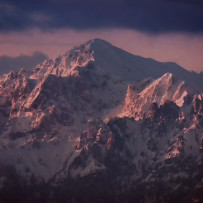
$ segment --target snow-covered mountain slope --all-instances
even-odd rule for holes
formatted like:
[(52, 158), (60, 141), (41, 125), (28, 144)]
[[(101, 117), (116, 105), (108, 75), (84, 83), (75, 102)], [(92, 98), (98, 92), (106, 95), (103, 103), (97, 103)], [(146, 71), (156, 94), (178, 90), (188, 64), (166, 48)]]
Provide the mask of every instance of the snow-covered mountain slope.
[[(78, 202), (94, 202), (99, 199), (103, 202), (113, 202), (122, 195), (127, 195), (128, 201), (148, 202), (150, 198), (159, 203), (166, 195), (183, 202), (183, 196), (190, 191), (190, 180), (193, 184), (192, 196), (185, 199), (188, 200), (195, 198), (200, 201), (199, 191), (202, 187), (201, 177), (203, 138), (203, 97), (198, 73), (191, 73), (174, 64), (162, 63), (132, 55), (101, 40), (96, 39), (74, 48), (58, 58), (48, 60), (34, 68), (32, 72), (12, 72), (0, 77), (0, 199), (4, 202), (16, 201), (15, 197), (20, 202), (40, 202), (66, 202), (70, 200)], [(166, 189), (168, 193), (159, 194), (159, 185), (170, 182)], [(148, 192), (156, 185), (157, 190), (155, 194)], [(90, 191), (95, 190), (95, 197), (91, 199)], [(139, 191), (146, 191), (145, 199)], [(78, 188), (82, 187), (82, 193), (78, 194)], [(110, 199), (105, 200), (104, 196), (108, 194)], [(101, 193), (101, 188), (106, 188), (104, 193)], [(171, 198), (162, 202), (172, 202)], [(169, 69), (173, 73), (166, 73)], [(13, 195), (8, 195), (11, 190)], [(200, 89), (192, 87), (192, 84)], [(60, 199), (61, 195), (64, 199)]]

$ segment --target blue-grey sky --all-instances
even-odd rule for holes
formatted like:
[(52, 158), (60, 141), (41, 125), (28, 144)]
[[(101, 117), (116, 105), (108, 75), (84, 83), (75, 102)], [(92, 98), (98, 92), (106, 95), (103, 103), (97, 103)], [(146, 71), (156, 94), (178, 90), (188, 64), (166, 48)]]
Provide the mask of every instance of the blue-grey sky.
[(0, 7), (0, 31), (20, 31), (32, 28), (33, 27), (37, 27), (43, 30), (47, 30), (62, 28), (84, 29), (99, 28), (109, 28), (113, 27), (134, 29), (142, 31), (155, 33), (160, 32), (178, 31), (191, 32), (203, 32), (203, 25), (202, 21), (203, 17), (203, 4), (201, 0), (123, 0), (17, 0), (1, 0)]
[[(36, 57), (33, 53), (38, 52), (49, 57), (55, 56), (76, 45), (92, 38), (102, 38), (132, 53), (146, 57), (152, 57), (161, 61), (173, 61), (178, 63), (188, 69), (192, 70), (203, 71), (203, 61), (200, 52), (203, 52), (203, 0), (105, 0), (19, 0), (0, 0), (0, 65), (2, 57), (9, 56), (14, 62), (16, 57), (25, 56)], [(22, 59), (22, 65), (28, 66), (28, 63), (24, 64)], [(42, 58), (41, 59), (36, 62), (40, 62)]]

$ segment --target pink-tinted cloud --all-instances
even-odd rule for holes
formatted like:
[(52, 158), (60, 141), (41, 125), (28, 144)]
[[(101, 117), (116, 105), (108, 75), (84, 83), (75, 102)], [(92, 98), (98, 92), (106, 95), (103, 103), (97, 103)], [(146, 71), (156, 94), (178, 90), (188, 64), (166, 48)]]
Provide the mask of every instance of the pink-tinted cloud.
[(190, 34), (180, 34), (176, 33), (155, 35), (151, 35), (128, 29), (110, 29), (78, 31), (70, 29), (63, 29), (50, 32), (43, 32), (38, 30), (26, 31), (28, 32), (0, 34), (0, 56), (4, 55), (13, 56), (18, 56), (22, 54), (30, 55), (34, 52), (39, 51), (44, 53), (50, 57), (54, 57), (63, 53), (74, 46), (82, 43), (90, 39), (99, 38), (106, 40), (115, 45), (134, 54), (146, 57), (150, 57), (160, 61), (171, 61), (175, 62), (189, 70), (203, 71), (203, 60), (202, 56), (203, 50), (203, 34), (194, 35)]

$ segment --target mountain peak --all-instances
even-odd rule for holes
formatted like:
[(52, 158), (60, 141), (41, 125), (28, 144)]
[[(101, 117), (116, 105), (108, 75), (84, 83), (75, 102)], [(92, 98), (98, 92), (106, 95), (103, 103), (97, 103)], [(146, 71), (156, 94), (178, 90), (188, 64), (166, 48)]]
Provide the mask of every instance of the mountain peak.
[(111, 47), (109, 46), (113, 47), (113, 45), (112, 45), (108, 42), (104, 40), (96, 38), (94, 39), (92, 39), (85, 42), (78, 46), (76, 46), (69, 51), (67, 51), (65, 55), (66, 55), (71, 52), (72, 53), (73, 53), (80, 50), (88, 49), (92, 49), (94, 52), (95, 50), (96, 49), (107, 46), (107, 47)]
[(173, 74), (171, 73), (165, 73), (163, 76), (156, 80), (155, 84), (158, 85), (163, 85), (170, 86), (175, 82), (175, 78)]
[(163, 79), (164, 78), (173, 78), (173, 74), (169, 72), (165, 73), (161, 78)]
[(93, 39), (92, 39), (86, 42), (85, 44), (98, 45), (106, 44), (110, 45), (110, 43), (104, 40), (97, 38)]
[(94, 39), (92, 39), (84, 43), (78, 47), (76, 48), (80, 50), (85, 48), (86, 49), (90, 49), (95, 53), (106, 51), (108, 51), (112, 49), (113, 47), (114, 49), (114, 46), (108, 42), (104, 40), (96, 38)]

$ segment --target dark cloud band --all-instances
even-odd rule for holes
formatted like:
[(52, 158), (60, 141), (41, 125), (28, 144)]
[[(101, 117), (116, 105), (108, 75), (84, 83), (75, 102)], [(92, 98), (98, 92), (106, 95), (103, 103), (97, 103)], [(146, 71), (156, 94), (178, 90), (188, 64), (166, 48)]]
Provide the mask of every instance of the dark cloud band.
[(203, 17), (203, 4), (198, 0), (191, 1), (187, 0), (177, 0), (179, 1), (171, 0), (153, 0), (155, 1), (147, 0), (102, 0), (95, 1), (91, 0), (43, 0), (45, 1), (33, 0), (28, 1), (24, 0), (19, 1), (13, 0), (2, 0), (0, 4), (0, 31), (12, 31), (14, 30), (19, 31), (36, 27), (44, 30), (48, 30), (60, 28), (88, 29), (97, 28), (110, 28), (115, 27), (130, 28), (148, 32), (171, 32), (175, 31), (196, 32), (203, 32), (203, 25), (202, 21)]

